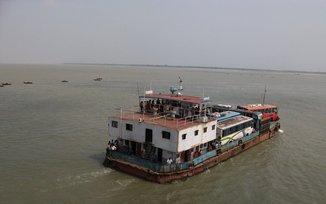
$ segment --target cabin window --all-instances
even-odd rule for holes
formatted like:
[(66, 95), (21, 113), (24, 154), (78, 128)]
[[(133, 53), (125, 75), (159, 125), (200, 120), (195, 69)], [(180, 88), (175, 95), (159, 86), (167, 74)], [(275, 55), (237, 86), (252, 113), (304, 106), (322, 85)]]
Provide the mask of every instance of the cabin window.
[(164, 131), (162, 131), (162, 138), (166, 139), (170, 139), (170, 132)]
[(195, 136), (197, 136), (199, 132), (199, 130), (195, 130), (194, 133)]
[(224, 131), (223, 129), (223, 137), (227, 136), (228, 134), (229, 136), (229, 129), (225, 129)]
[(131, 131), (133, 130), (133, 125), (132, 124), (128, 124), (127, 122), (126, 126), (126, 130)]
[(207, 127), (204, 127), (203, 132), (206, 133), (207, 131)]
[(111, 126), (117, 128), (118, 126), (118, 122), (116, 121), (112, 121)]
[(215, 125), (213, 125), (212, 128), (212, 130), (215, 130)]
[(182, 134), (182, 139), (185, 140), (186, 138), (186, 134)]
[(218, 130), (216, 133), (217, 138), (218, 137), (222, 136), (222, 130)]
[(231, 127), (230, 130), (231, 134), (235, 132), (236, 132), (236, 127)]

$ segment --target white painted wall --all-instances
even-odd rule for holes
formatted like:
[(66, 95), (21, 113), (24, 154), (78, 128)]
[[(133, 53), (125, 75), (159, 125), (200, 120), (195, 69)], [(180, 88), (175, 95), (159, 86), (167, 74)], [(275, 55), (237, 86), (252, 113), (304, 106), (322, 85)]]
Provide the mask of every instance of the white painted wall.
[[(180, 152), (184, 151), (197, 146), (199, 145), (213, 140), (216, 139), (216, 121), (210, 121), (210, 122), (199, 124), (195, 126), (186, 129), (180, 130), (178, 137), (178, 147), (177, 151)], [(181, 139), (183, 134), (187, 134), (185, 140)], [(194, 135), (195, 130), (199, 130), (199, 132), (197, 136)], [(204, 131), (204, 127), (207, 127), (207, 131), (205, 134)], [(213, 125), (215, 125), (215, 129), (213, 131), (212, 128)]]
[[(177, 150), (177, 139), (178, 135), (177, 130), (168, 128), (153, 124), (147, 124), (143, 122), (139, 123), (141, 122), (130, 120), (122, 120), (120, 125), (120, 119), (116, 118), (109, 118), (109, 134), (110, 138), (115, 139), (119, 137), (120, 135), (120, 130), (121, 132), (121, 138), (124, 139), (141, 143), (145, 143), (145, 132), (146, 128), (154, 130), (153, 131), (153, 139), (152, 143), (155, 147), (170, 151), (171, 152), (176, 152)], [(168, 139), (162, 138), (162, 131), (165, 131), (170, 132), (170, 139)], [(133, 126), (133, 131), (130, 131), (126, 130), (126, 123), (134, 125)], [(111, 127), (112, 123), (112, 119), (113, 120), (118, 122), (118, 128)]]
[[(189, 128), (178, 131), (175, 129), (171, 129), (154, 124), (147, 124), (143, 122), (139, 123), (138, 121), (128, 120), (122, 120), (122, 127), (120, 123), (120, 119), (114, 118), (109, 118), (109, 135), (111, 139), (116, 139), (120, 135), (120, 131), (122, 131), (121, 138), (127, 140), (133, 141), (141, 143), (145, 143), (145, 132), (146, 128), (153, 129), (153, 139), (152, 143), (155, 147), (172, 152), (181, 152), (197, 146), (199, 145), (216, 139), (216, 121), (211, 121), (206, 123), (202, 123)], [(169, 139), (162, 138), (162, 131), (166, 131), (171, 133)], [(126, 130), (126, 124), (133, 124), (133, 131)], [(111, 127), (113, 119), (118, 122), (118, 128)], [(197, 136), (193, 135), (195, 130), (200, 130)], [(182, 139), (182, 136), (185, 132), (187, 135), (185, 140)], [(165, 155), (163, 150), (163, 157), (169, 157), (168, 153)], [(203, 133), (204, 127), (207, 127), (207, 132)], [(213, 125), (215, 125), (215, 129), (211, 130)]]

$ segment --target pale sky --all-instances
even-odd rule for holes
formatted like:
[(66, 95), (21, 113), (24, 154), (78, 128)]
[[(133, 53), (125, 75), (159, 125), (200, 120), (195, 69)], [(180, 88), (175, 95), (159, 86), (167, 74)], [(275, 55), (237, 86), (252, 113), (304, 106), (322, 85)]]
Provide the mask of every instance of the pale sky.
[(182, 65), (228, 67), (287, 70), (326, 71), (326, 0), (195, 0), (47, 0), (0, 0), (0, 63), (43, 63), (47, 64), (76, 62), (89, 63), (121, 63)]

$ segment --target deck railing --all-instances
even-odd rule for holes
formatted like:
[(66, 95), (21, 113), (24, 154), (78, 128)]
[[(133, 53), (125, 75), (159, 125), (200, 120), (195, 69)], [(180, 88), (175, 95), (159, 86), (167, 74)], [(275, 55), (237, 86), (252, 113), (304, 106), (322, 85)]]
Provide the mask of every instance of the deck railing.
[(166, 115), (159, 115), (159, 116), (148, 119), (143, 120), (146, 121), (148, 121), (153, 123), (156, 124), (156, 121), (160, 119), (164, 120), (164, 123), (162, 124), (166, 125), (167, 121), (168, 120), (171, 125), (171, 123), (176, 127), (182, 127), (187, 125), (188, 124), (193, 124), (194, 122), (198, 122), (199, 118), (200, 120), (201, 115), (194, 115), (188, 116), (181, 118), (170, 117), (172, 116), (168, 114), (164, 114)]
[[(190, 165), (196, 165), (205, 161), (208, 159), (213, 157), (217, 155), (217, 150), (212, 150), (198, 157), (197, 157), (190, 161), (182, 163), (177, 164), (165, 165), (157, 163), (155, 163), (145, 159), (143, 159), (134, 155), (128, 155), (128, 154), (116, 151), (110, 151), (110, 155), (112, 158), (121, 160), (134, 164), (150, 169), (157, 172), (173, 172), (188, 169)], [(243, 144), (245, 142), (250, 140), (258, 136), (259, 132), (258, 131), (248, 136), (246, 136), (240, 139), (224, 145), (220, 148), (222, 152), (230, 149), (238, 145), (240, 140), (241, 140)]]
[(192, 160), (194, 165), (196, 165), (208, 159), (217, 155), (217, 151), (215, 150), (211, 150), (213, 151), (210, 151), (196, 158), (195, 158)]
[(129, 155), (116, 151), (111, 151), (111, 156), (112, 158), (121, 160), (147, 168), (157, 172), (173, 172), (188, 169), (190, 165), (191, 164), (196, 165), (208, 159), (217, 155), (216, 149), (212, 151), (208, 152), (190, 161), (182, 163), (177, 164), (165, 165), (156, 163), (137, 157), (133, 155)]

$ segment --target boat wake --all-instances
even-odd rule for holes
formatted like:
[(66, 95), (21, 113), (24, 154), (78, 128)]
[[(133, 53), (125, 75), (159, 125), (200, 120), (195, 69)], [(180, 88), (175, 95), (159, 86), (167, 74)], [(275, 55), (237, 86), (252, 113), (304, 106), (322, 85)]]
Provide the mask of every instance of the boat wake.
[(88, 172), (76, 175), (64, 177), (65, 178), (60, 178), (56, 179), (57, 188), (63, 188), (75, 186), (83, 184), (92, 182), (97, 178), (111, 173), (113, 171), (110, 169), (105, 169), (97, 171), (89, 172)]

